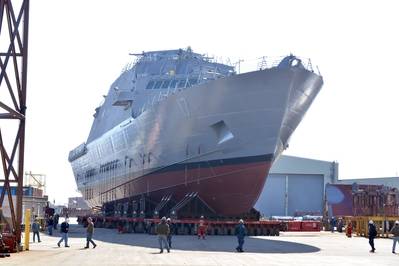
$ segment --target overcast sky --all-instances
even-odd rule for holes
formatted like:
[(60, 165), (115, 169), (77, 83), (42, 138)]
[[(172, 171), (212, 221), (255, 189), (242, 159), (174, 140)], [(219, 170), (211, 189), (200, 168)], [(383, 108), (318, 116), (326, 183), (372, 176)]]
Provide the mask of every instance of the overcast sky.
[(318, 65), (325, 82), (324, 86), (302, 122), (292, 137), (289, 148), (284, 154), (330, 161), (338, 161), (340, 165), (339, 173), (341, 178), (356, 178), (398, 175), (399, 167), (398, 80), (399, 48), (398, 27), (399, 23), (398, 6), (394, 1), (195, 1), (125, 1), (73, 0), (65, 1), (41, 0), (31, 1), (30, 12), (27, 130), (25, 170), (47, 175), (47, 191), (51, 200), (61, 203), (67, 202), (67, 197), (76, 195), (76, 187), (71, 168), (67, 159), (69, 151), (86, 140), (92, 123), (94, 111), (125, 64), (132, 59), (128, 54), (134, 52), (192, 47), (196, 52), (229, 58), (233, 61), (240, 59), (249, 60), (264, 56), (279, 56), (293, 53), (299, 56), (311, 58), (314, 65)]

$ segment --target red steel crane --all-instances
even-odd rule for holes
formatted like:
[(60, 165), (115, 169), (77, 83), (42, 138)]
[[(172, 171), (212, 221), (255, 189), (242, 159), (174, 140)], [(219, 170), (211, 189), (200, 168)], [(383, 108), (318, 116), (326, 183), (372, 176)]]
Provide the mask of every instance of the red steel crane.
[(1, 189), (0, 200), (0, 207), (6, 211), (3, 207), (8, 206), (7, 211), (11, 217), (8, 228), (15, 237), (17, 243), (20, 244), (21, 239), (22, 205), (24, 166), (25, 130), (26, 100), (27, 77), (28, 41), (29, 11), (29, 0), (0, 0), (0, 156), (1, 160), (0, 167), (0, 185)]

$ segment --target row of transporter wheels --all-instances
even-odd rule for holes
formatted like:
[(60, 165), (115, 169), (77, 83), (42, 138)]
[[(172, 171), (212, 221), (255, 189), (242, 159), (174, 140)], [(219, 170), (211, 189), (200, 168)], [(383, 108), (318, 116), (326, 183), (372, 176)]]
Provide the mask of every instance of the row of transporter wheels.
[[(114, 221), (97, 220), (95, 223), (95, 227), (101, 228), (105, 228), (116, 229), (122, 233), (141, 233), (156, 234), (156, 229), (157, 223), (151, 222), (136, 222)], [(251, 236), (279, 236), (280, 232), (280, 225), (276, 224), (257, 224), (253, 225), (246, 225), (247, 234)], [(206, 227), (206, 233), (209, 235), (235, 235), (235, 224), (225, 224), (221, 223), (215, 224), (209, 223)], [(196, 235), (198, 228), (198, 223), (173, 223), (172, 230), (174, 235)]]

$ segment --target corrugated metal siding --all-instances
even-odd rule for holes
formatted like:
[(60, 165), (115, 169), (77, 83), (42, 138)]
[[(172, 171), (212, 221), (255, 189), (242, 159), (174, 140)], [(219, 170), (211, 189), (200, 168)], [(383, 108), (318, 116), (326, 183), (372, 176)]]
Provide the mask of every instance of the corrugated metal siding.
[(323, 203), (324, 185), (324, 180), (323, 175), (289, 175), (288, 182), (288, 215), (293, 215), (297, 212), (318, 212), (322, 214)]
[(265, 185), (261, 194), (254, 208), (261, 212), (262, 217), (263, 216), (280, 215), (284, 215), (285, 193), (284, 194), (285, 188), (285, 177), (283, 178), (277, 175), (268, 175)]
[[(322, 213), (324, 188), (324, 176), (320, 175), (290, 174), (286, 175), (282, 174), (270, 174), (267, 179), (265, 186), (255, 206), (256, 209), (260, 211), (263, 216), (280, 216), (287, 215), (291, 216), (295, 214), (295, 212), (318, 212)], [(286, 176), (288, 176), (288, 213), (285, 212), (286, 206)]]

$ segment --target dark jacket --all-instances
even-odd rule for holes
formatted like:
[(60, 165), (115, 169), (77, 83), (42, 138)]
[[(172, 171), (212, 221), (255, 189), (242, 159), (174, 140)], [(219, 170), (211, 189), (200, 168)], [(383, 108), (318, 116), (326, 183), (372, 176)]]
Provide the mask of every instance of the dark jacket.
[(87, 229), (87, 233), (89, 234), (93, 234), (94, 228), (94, 224), (95, 223), (91, 222), (89, 224), (88, 222)]
[(247, 234), (246, 231), (245, 225), (240, 223), (240, 224), (237, 225), (235, 229), (235, 235), (239, 238), (244, 238), (246, 235)]
[(59, 223), (59, 216), (57, 213), (54, 217), (54, 223), (57, 224)]
[(68, 233), (69, 229), (69, 225), (68, 223), (64, 221), (65, 222), (61, 223), (61, 233)]
[(40, 227), (39, 223), (35, 221), (34, 223), (33, 221), (32, 228), (32, 232), (39, 232)]
[(172, 235), (174, 231), (174, 225), (171, 223), (167, 223), (167, 224), (169, 227), (169, 234), (167, 235)]
[(54, 225), (54, 221), (53, 218), (49, 218), (47, 221), (47, 225), (49, 226), (53, 226)]
[(395, 237), (399, 237), (399, 225), (394, 225), (394, 226), (390, 231), (390, 233), (394, 235)]
[(369, 237), (375, 238), (377, 236), (377, 232), (376, 228), (374, 224), (369, 224)]
[(165, 235), (165, 236), (169, 234), (170, 230), (169, 229), (168, 223), (167, 225), (166, 222), (162, 222), (160, 223), (159, 223), (157, 227), (156, 232), (159, 235)]

